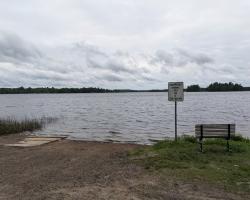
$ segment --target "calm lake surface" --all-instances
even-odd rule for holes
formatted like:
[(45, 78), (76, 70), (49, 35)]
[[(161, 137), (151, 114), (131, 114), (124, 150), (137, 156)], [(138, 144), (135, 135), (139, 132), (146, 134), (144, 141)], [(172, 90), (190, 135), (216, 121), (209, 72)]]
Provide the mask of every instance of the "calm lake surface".
[[(168, 137), (174, 137), (174, 102), (168, 102), (167, 93), (121, 93), (113, 94), (28, 94), (6, 95), (0, 95), (0, 117), (7, 118), (5, 117), (25, 118), (54, 117), (59, 119), (56, 122), (47, 126), (44, 130), (36, 132), (38, 134), (59, 134), (68, 135), (72, 138), (78, 139), (100, 141), (132, 142), (145, 144)], [(185, 93), (185, 101), (178, 103), (178, 130), (179, 134), (194, 134), (194, 126), (198, 123), (236, 123), (236, 131), (242, 135), (250, 137), (250, 92), (233, 92), (209, 93), (206, 92), (202, 93)]]

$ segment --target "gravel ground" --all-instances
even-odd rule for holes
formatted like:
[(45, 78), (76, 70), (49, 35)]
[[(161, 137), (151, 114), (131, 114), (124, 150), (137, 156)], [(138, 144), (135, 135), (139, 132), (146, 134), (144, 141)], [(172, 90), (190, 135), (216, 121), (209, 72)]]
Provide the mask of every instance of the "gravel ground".
[(150, 172), (132, 162), (127, 156), (127, 152), (134, 149), (143, 147), (138, 145), (89, 142), (65, 140), (35, 147), (24, 148), (10, 147), (3, 146), (2, 144), (13, 143), (24, 138), (25, 134), (14, 134), (16, 135), (0, 136), (0, 199), (8, 200), (17, 199), (33, 200), (40, 199), (78, 199), (98, 199), (119, 200), (160, 199), (246, 199), (250, 198), (226, 192), (218, 188), (209, 186), (204, 183), (190, 183), (175, 181), (170, 177), (164, 177), (163, 174)]

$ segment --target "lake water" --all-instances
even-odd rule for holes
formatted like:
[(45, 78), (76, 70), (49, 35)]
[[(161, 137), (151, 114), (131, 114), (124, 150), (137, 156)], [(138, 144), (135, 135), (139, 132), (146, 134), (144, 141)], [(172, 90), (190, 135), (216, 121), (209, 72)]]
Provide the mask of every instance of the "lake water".
[[(49, 117), (59, 118), (56, 122), (47, 126), (44, 130), (36, 132), (38, 134), (59, 134), (68, 135), (72, 138), (78, 139), (100, 141), (110, 141), (140, 143), (145, 144), (168, 137), (174, 137), (174, 102), (168, 102), (167, 93), (111, 93), (107, 94), (28, 94), (6, 95), (0, 95), (0, 117), (30, 118)], [(185, 93), (185, 101), (178, 103), (178, 130), (179, 134), (189, 134), (194, 135), (194, 126), (198, 123), (236, 123), (236, 131), (242, 135), (250, 137), (250, 92), (239, 92), (209, 93), (206, 92), (202, 93)]]

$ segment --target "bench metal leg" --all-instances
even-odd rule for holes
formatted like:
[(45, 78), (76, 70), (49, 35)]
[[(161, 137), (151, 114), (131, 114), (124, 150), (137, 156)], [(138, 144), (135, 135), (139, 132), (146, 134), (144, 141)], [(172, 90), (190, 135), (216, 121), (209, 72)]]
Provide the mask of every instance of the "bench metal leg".
[(200, 128), (201, 131), (199, 140), (200, 144), (200, 151), (203, 152), (203, 146), (202, 142), (203, 138), (203, 125), (201, 125)]
[(200, 145), (200, 152), (203, 152), (203, 145), (202, 140), (199, 141)]
[(227, 151), (229, 152), (230, 151), (229, 144), (229, 140), (231, 137), (231, 124), (228, 124), (228, 131), (227, 144)]

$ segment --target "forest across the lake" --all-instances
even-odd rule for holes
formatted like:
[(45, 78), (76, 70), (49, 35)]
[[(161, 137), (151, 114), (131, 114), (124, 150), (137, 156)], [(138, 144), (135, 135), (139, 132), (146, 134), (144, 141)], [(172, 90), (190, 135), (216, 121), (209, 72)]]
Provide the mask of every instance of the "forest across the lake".
[[(27, 87), (28, 88), (22, 87), (18, 87), (16, 88), (0, 88), (0, 94), (16, 94), (47, 93), (112, 93), (133, 92), (166, 92), (169, 90), (167, 89), (158, 89), (144, 90), (122, 89), (106, 89), (94, 87), (71, 88), (66, 88), (44, 87), (39, 87), (35, 88)], [(216, 92), (237, 91), (250, 91), (250, 87), (243, 87), (241, 84), (229, 82), (230, 83), (223, 83), (216, 82), (212, 83), (206, 87), (200, 87), (200, 85), (196, 84), (190, 85), (184, 90), (187, 92)]]

